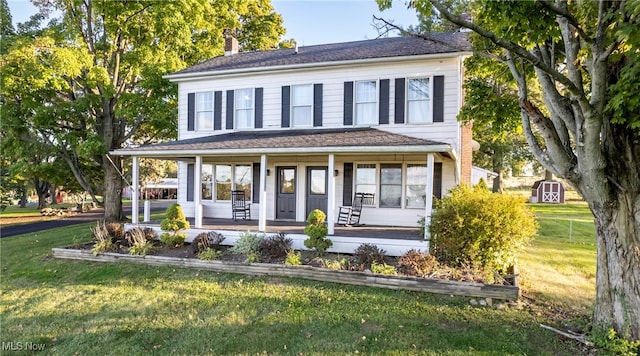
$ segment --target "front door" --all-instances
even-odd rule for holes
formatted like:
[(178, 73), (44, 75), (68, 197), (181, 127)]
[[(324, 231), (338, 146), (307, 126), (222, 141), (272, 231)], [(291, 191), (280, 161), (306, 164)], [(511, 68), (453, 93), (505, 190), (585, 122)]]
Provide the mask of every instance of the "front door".
[(328, 203), (327, 186), (328, 181), (327, 172), (327, 167), (308, 167), (307, 172), (306, 215), (307, 217), (313, 209), (318, 209), (322, 211), (326, 214), (327, 212), (327, 201)]
[(287, 219), (296, 220), (296, 167), (277, 167), (277, 183), (276, 206), (276, 219)]

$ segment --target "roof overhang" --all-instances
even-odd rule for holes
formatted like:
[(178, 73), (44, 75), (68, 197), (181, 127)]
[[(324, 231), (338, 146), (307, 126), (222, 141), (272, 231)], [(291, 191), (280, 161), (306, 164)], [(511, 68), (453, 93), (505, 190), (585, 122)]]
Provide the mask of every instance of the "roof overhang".
[(449, 58), (455, 59), (461, 56), (468, 56), (474, 54), (471, 52), (459, 52), (440, 53), (432, 54), (395, 57), (370, 58), (364, 59), (308, 63), (262, 67), (248, 68), (225, 70), (216, 70), (188, 73), (172, 74), (164, 75), (163, 78), (168, 79), (173, 82), (179, 83), (179, 82), (202, 79), (213, 77), (226, 77), (243, 76), (249, 74), (269, 73), (274, 71), (281, 72), (288, 72), (303, 71), (312, 68), (322, 68), (359, 65), (375, 63), (398, 63), (412, 61)]
[(183, 159), (198, 156), (208, 157), (235, 156), (284, 155), (373, 154), (402, 154), (439, 153), (456, 160), (456, 154), (454, 148), (451, 144), (423, 139), (371, 128), (335, 128), (333, 129), (283, 130), (267, 130), (239, 132), (235, 132), (181, 140), (158, 144), (136, 147), (131, 147), (110, 151), (111, 155), (145, 157), (163, 159)]

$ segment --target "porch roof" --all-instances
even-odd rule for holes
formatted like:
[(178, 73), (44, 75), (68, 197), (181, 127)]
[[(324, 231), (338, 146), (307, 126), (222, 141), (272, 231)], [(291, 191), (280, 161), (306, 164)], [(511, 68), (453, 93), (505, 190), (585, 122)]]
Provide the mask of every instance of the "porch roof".
[(180, 140), (136, 147), (130, 147), (112, 151), (112, 155), (175, 158), (199, 155), (221, 155), (280, 154), (377, 153), (406, 153), (425, 152), (442, 153), (451, 157), (455, 156), (452, 145), (446, 143), (412, 137), (393, 133), (372, 128), (335, 128), (329, 129), (282, 130), (262, 130), (240, 131), (203, 137)]

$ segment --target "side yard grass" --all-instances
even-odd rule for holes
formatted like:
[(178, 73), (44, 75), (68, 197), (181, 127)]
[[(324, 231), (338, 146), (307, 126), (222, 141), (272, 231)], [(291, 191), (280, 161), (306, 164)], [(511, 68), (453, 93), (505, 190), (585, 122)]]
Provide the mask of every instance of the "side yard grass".
[[(526, 304), (524, 308), (510, 305), (503, 308), (470, 306), (470, 298), (454, 297), (272, 277), (258, 277), (166, 267), (65, 261), (51, 258), (51, 248), (89, 241), (91, 223), (33, 234), (0, 239), (0, 310), (1, 342), (7, 345), (43, 344), (46, 353), (63, 354), (292, 354), (402, 354), (450, 355), (473, 354), (500, 355), (571, 355), (585, 353), (583, 347), (539, 327), (540, 323), (561, 327), (565, 325), (553, 316), (560, 311), (564, 317), (578, 323), (590, 314), (595, 276), (595, 246), (587, 243), (588, 234), (580, 237), (585, 243), (558, 241), (559, 237), (546, 233), (546, 218), (540, 218), (541, 233), (521, 258), (520, 271)], [(541, 215), (558, 215), (554, 212), (540, 213), (547, 207), (532, 206)]]

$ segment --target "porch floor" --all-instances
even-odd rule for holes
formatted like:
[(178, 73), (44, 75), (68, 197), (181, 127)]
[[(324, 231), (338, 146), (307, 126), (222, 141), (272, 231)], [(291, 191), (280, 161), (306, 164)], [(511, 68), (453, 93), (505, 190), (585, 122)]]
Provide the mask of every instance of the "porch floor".
[[(348, 227), (336, 225), (334, 236), (355, 237), (384, 239), (411, 240), (420, 241), (422, 238), (418, 227), (384, 226), (370, 225), (352, 226)], [(258, 220), (239, 220), (215, 218), (203, 218), (202, 230), (222, 230), (245, 231), (258, 231)], [(266, 233), (276, 233), (280, 232), (288, 234), (302, 234), (306, 223), (290, 221), (267, 221), (266, 226)], [(194, 227), (194, 218), (188, 218), (192, 228)], [(150, 224), (159, 224), (161, 221), (151, 221)]]

